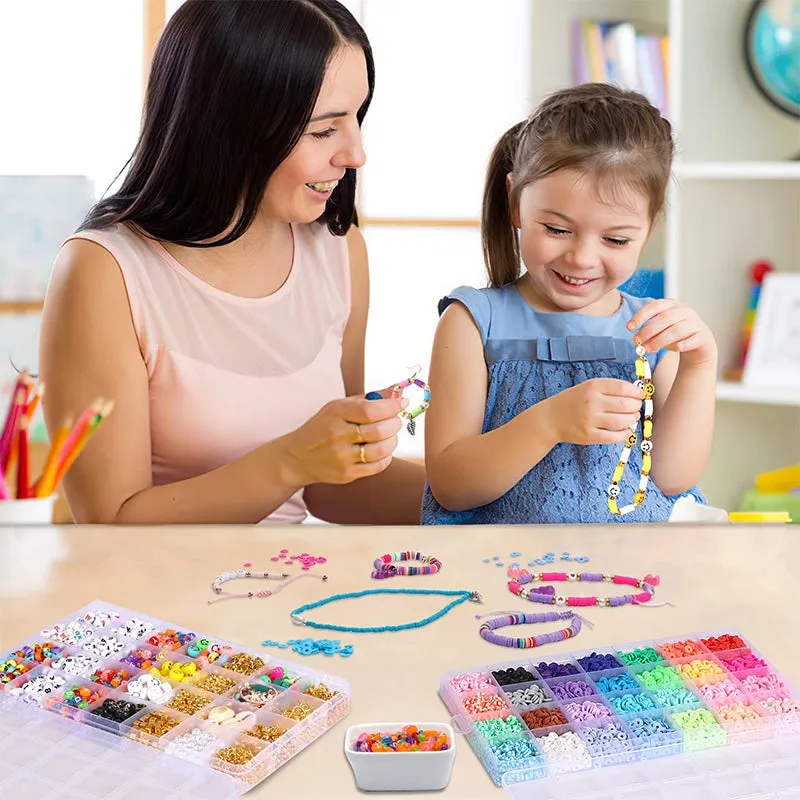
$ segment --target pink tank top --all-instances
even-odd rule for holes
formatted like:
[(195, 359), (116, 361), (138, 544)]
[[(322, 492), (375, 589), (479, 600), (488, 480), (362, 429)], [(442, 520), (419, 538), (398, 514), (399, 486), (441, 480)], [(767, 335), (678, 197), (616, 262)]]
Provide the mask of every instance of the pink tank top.
[[(163, 246), (124, 224), (102, 231), (83, 231), (72, 237), (95, 241), (116, 259), (125, 282), (136, 333), (149, 378), (152, 473), (153, 485), (175, 482), (213, 470), (302, 425), (328, 401), (345, 396), (341, 367), (343, 333), (350, 314), (350, 267), (346, 238), (333, 236), (323, 224), (293, 225), (294, 257), (289, 277), (275, 293), (263, 298), (242, 298), (216, 289), (183, 267)], [(279, 524), (303, 522), (307, 510), (300, 490), (264, 521)]]

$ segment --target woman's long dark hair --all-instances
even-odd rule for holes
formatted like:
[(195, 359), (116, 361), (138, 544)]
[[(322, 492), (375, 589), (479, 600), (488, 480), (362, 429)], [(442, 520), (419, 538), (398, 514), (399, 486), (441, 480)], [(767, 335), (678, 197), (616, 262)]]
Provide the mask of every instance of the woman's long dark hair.
[[(187, 0), (168, 22), (155, 51), (145, 101), (140, 135), (119, 190), (95, 204), (80, 229), (102, 229), (121, 222), (133, 222), (152, 237), (186, 246), (209, 247), (230, 243), (240, 237), (252, 223), (271, 175), (297, 144), (311, 117), (330, 58), (341, 44), (353, 44), (364, 50), (370, 94), (356, 116), (362, 122), (372, 98), (374, 86), (374, 63), (367, 35), (349, 11), (336, 0)], [(336, 235), (344, 235), (355, 220), (356, 170), (350, 168), (333, 192), (320, 219)]]

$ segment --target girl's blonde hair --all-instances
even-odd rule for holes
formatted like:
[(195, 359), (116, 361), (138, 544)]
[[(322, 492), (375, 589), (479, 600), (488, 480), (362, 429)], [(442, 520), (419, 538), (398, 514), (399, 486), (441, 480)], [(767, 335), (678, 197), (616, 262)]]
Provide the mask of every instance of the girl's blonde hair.
[[(525, 187), (562, 169), (569, 169), (591, 176), (598, 191), (609, 192), (616, 200), (621, 187), (637, 191), (648, 198), (651, 225), (663, 210), (674, 152), (671, 125), (643, 95), (606, 84), (592, 83), (566, 89), (548, 96), (528, 119), (515, 125), (502, 136), (491, 156), (483, 199), (482, 224), (482, 245), (491, 286), (502, 287), (516, 280), (520, 274), (520, 247), (513, 212)], [(507, 175), (512, 175), (511, 193), (507, 187)]]

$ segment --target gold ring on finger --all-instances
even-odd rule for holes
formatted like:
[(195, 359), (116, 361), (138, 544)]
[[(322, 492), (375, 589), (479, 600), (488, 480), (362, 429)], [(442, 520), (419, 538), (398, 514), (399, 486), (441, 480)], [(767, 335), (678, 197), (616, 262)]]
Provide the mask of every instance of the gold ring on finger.
[(359, 446), (359, 456), (361, 463), (362, 463), (366, 464), (367, 462), (365, 454), (365, 447), (363, 444)]
[(359, 424), (355, 424), (356, 432), (356, 443), (360, 444), (365, 442), (365, 438)]

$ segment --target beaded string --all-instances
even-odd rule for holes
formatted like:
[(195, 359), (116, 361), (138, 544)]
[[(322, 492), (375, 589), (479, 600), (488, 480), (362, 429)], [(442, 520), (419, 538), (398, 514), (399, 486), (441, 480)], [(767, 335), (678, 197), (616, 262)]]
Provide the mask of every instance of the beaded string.
[[(458, 605), (468, 600), (478, 603), (483, 603), (480, 592), (465, 590), (437, 590), (403, 588), (399, 589), (371, 589), (334, 595), (316, 602), (304, 605), (293, 610), (290, 614), (293, 623), (314, 628), (332, 630), (343, 632), (366, 633), (392, 632), (423, 627), (440, 618)], [(397, 625), (373, 627), (353, 627), (313, 622), (304, 618), (302, 613), (338, 600), (363, 597), (378, 594), (397, 595), (401, 594), (455, 597), (456, 598), (437, 612), (419, 621)]]
[[(211, 586), (213, 592), (218, 595), (225, 595), (213, 600), (208, 600), (208, 605), (230, 599), (246, 598), (250, 599), (255, 598), (259, 599), (268, 597), (278, 593), (292, 583), (301, 578), (317, 578), (327, 582), (327, 576), (310, 573), (303, 573), (290, 578), (290, 573), (255, 573), (243, 570), (223, 573), (214, 579)], [(280, 586), (273, 590), (266, 590), (258, 592), (249, 592), (237, 594), (223, 592), (221, 587), (222, 583), (239, 578), (251, 578), (284, 581)]]
[(625, 472), (633, 446), (637, 443), (636, 425), (632, 426), (631, 432), (626, 440), (620, 455), (619, 461), (614, 471), (608, 490), (608, 505), (610, 513), (621, 516), (630, 513), (644, 503), (651, 469), (651, 456), (653, 445), (651, 440), (653, 429), (653, 399), (655, 387), (651, 379), (651, 370), (643, 345), (637, 345), (636, 349), (637, 359), (635, 365), (637, 379), (633, 385), (644, 390), (645, 394), (642, 424), (642, 441), (640, 446), (642, 451), (642, 468), (638, 491), (634, 494), (633, 502), (620, 508), (617, 499), (620, 492), (619, 482)]
[(406, 427), (411, 436), (415, 435), (416, 425), (415, 418), (423, 413), (429, 407), (431, 396), (430, 388), (428, 384), (416, 377), (417, 371), (411, 377), (395, 385), (392, 391), (392, 397), (397, 398), (402, 397), (405, 388), (414, 385), (423, 390), (423, 400), (418, 406), (411, 410), (403, 410), (400, 415), (408, 420)]
[[(485, 640), (493, 644), (514, 648), (527, 649), (572, 638), (580, 633), (582, 622), (594, 627), (589, 621), (571, 610), (564, 612), (550, 612), (535, 614), (520, 612), (491, 612), (490, 614), (476, 615), (476, 619), (500, 613), (508, 616), (499, 616), (482, 623), (479, 629), (479, 635)], [(546, 633), (539, 636), (525, 637), (512, 637), (494, 633), (497, 628), (516, 625), (551, 622), (572, 619), (569, 627)]]
[[(404, 552), (392, 553), (381, 556), (374, 561), (374, 569), (370, 576), (375, 579), (383, 579), (396, 576), (410, 576), (434, 574), (440, 570), (442, 565), (440, 561), (433, 556), (425, 555), (419, 552), (406, 551)], [(412, 566), (408, 567), (400, 566), (394, 566), (393, 561), (418, 561), (425, 565), (420, 567)]]
[[(642, 579), (612, 574), (590, 573), (531, 573), (524, 569), (510, 568), (507, 575), (511, 578), (508, 584), (509, 592), (532, 602), (562, 606), (583, 606), (616, 607), (628, 604), (643, 604), (651, 600), (655, 593), (655, 588), (660, 582), (660, 578), (649, 574)], [(554, 586), (544, 586), (526, 589), (525, 584), (537, 581), (570, 582), (605, 582), (620, 585), (629, 585), (643, 590), (637, 594), (627, 594), (614, 597), (591, 596), (570, 596), (556, 595)]]

